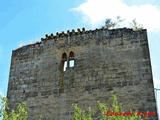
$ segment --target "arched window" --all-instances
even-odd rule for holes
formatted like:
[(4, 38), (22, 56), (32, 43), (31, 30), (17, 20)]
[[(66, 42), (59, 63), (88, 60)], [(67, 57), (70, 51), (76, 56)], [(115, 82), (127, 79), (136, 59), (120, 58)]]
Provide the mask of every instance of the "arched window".
[(72, 66), (73, 68), (75, 63), (74, 58), (74, 52), (71, 51), (69, 55), (69, 65), (70, 69)]
[(64, 53), (62, 55), (62, 70), (65, 71), (66, 71), (67, 65), (67, 55), (68, 54)]

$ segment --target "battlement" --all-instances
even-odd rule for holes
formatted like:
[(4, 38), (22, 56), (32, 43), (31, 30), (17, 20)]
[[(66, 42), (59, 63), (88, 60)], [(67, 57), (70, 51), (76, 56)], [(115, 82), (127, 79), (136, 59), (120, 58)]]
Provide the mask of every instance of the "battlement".
[(41, 38), (41, 40), (42, 41), (31, 44), (26, 45), (19, 48), (15, 50), (12, 51), (15, 53), (20, 53), (29, 48), (31, 49), (34, 48), (40, 47), (42, 43), (44, 43), (49, 40), (51, 40), (57, 42), (58, 42), (57, 40), (61, 41), (62, 39), (65, 40), (62, 38), (69, 38), (77, 36), (84, 36), (82, 37), (90, 36), (88, 37), (94, 36), (100, 33), (106, 34), (105, 35), (105, 37), (108, 38), (112, 38), (121, 37), (126, 35), (127, 36), (133, 37), (145, 33), (145, 35), (147, 31), (146, 29), (138, 30), (136, 31), (130, 28), (123, 28), (113, 29), (109, 29), (102, 27), (103, 28), (92, 30), (86, 30), (85, 28), (79, 29), (78, 27), (77, 31), (73, 29), (71, 30), (73, 31), (67, 30), (67, 32), (62, 31), (61, 33), (57, 32), (56, 32), (55, 36), (52, 32), (50, 35), (46, 34), (45, 37), (46, 38)]
[[(73, 28), (72, 31), (68, 30), (67, 30), (66, 34), (63, 30), (61, 33), (56, 32), (56, 34), (55, 36), (52, 32), (50, 35), (46, 34), (45, 37), (46, 38), (41, 38), (41, 42), (42, 41), (50, 39), (53, 39), (61, 37), (67, 37), (65, 36), (69, 37), (67, 36), (72, 37), (74, 35), (79, 35), (86, 34), (95, 33), (101, 31), (107, 31), (111, 33), (112, 34), (118, 34), (116, 33), (124, 31), (127, 32), (131, 32), (129, 33), (136, 32), (132, 29), (128, 28), (123, 28), (113, 29), (109, 29), (102, 27), (101, 29), (89, 30), (85, 30), (85, 28), (82, 28), (82, 30), (78, 28), (76, 32)], [(145, 29), (141, 30), (137, 31), (140, 32), (147, 30)]]

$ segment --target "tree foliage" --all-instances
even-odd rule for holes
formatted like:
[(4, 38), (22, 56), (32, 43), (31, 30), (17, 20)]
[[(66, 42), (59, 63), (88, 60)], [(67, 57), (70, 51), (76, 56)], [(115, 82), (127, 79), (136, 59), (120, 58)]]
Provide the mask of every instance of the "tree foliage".
[[(144, 120), (140, 117), (142, 116), (137, 116), (137, 112), (132, 112), (132, 110), (130, 110), (130, 113), (135, 113), (131, 115), (122, 115), (124, 114), (114, 115), (108, 114), (108, 110), (111, 114), (112, 112), (117, 113), (126, 113), (123, 110), (122, 105), (117, 102), (117, 97), (115, 95), (111, 95), (113, 96), (113, 102), (111, 107), (110, 108), (105, 105), (105, 104), (98, 101), (97, 104), (98, 104), (98, 108), (100, 112), (100, 114), (97, 119), (100, 120)], [(8, 112), (9, 108), (7, 103), (7, 99), (4, 97), (0, 96), (0, 118), (3, 118), (3, 120), (27, 120), (28, 116), (28, 114), (26, 108), (26, 103), (24, 103), (24, 102), (18, 105), (16, 110), (11, 110), (11, 112)], [(93, 117), (95, 112), (89, 107), (88, 111), (85, 111), (81, 109), (76, 105), (74, 107), (74, 112), (72, 120), (93, 120)], [(41, 117), (37, 120), (41, 120), (42, 119), (42, 115)]]
[(86, 111), (81, 110), (76, 104), (74, 107), (75, 113), (74, 111), (73, 119), (71, 120), (92, 120), (92, 119), (93, 111), (92, 113), (90, 106), (87, 113), (84, 112)]
[[(115, 21), (111, 20), (113, 19), (107, 18), (105, 21), (105, 25), (101, 27), (103, 27), (108, 29), (119, 28), (120, 26), (120, 24), (125, 20), (120, 18), (122, 17), (118, 16), (117, 17)], [(138, 24), (136, 20), (137, 19), (133, 19), (129, 24), (128, 27), (132, 28), (134, 30), (140, 30), (144, 28), (142, 24)]]
[(119, 27), (119, 24), (125, 20), (121, 19), (121, 17), (119, 16), (117, 16), (116, 21), (111, 20), (113, 19), (107, 18), (105, 21), (105, 25), (103, 27), (108, 29), (112, 29), (116, 27)]
[(25, 106), (27, 106), (25, 102), (22, 103), (17, 106), (16, 110), (11, 110), (11, 112), (7, 112), (10, 111), (8, 105), (7, 98), (0, 96), (0, 118), (3, 118), (3, 120), (27, 120), (28, 116), (27, 110), (26, 109), (27, 107)]
[[(124, 114), (120, 115), (111, 115), (111, 114), (107, 116), (107, 112), (110, 111), (110, 113), (114, 112), (115, 113), (126, 113), (123, 110), (122, 105), (118, 104), (117, 99), (118, 98), (114, 95), (111, 96), (113, 96), (113, 100), (112, 107), (110, 108), (105, 105), (105, 104), (98, 101), (97, 104), (98, 102), (98, 107), (101, 113), (100, 114), (97, 119), (100, 120), (144, 120), (140, 117), (142, 116), (137, 116), (137, 113), (139, 112), (134, 111), (136, 112), (132, 112), (132, 110), (130, 110), (130, 113), (135, 113), (131, 115), (125, 115), (127, 114), (123, 115)], [(71, 120), (93, 120), (94, 113), (91, 109), (90, 107), (89, 110), (85, 115), (85, 111), (81, 110), (76, 104), (74, 107), (75, 113), (74, 111), (73, 119)]]

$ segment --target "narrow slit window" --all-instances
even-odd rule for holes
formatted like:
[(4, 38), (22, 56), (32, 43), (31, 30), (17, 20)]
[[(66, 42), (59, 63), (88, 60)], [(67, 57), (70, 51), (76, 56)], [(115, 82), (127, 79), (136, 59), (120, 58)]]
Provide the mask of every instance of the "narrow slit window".
[(69, 66), (70, 65), (69, 67), (74, 67), (74, 60), (70, 60)]
[(67, 67), (67, 55), (68, 54), (64, 53), (62, 55), (62, 71), (66, 71)]
[(72, 50), (69, 55), (69, 66), (70, 68), (74, 67), (75, 63), (74, 58), (74, 52)]
[(66, 71), (67, 65), (67, 61), (64, 61), (63, 70), (64, 71)]

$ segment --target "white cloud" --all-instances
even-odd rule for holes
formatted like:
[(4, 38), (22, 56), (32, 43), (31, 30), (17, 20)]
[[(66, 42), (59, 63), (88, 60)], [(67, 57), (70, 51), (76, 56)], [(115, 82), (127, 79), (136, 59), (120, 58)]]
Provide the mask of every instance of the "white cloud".
[(120, 0), (87, 0), (87, 1), (83, 3), (76, 8), (71, 9), (82, 14), (82, 17), (83, 21), (88, 23), (91, 24), (92, 27), (95, 27), (103, 24), (105, 19), (108, 18), (110, 18), (114, 20), (117, 16), (121, 16), (121, 18), (125, 19), (125, 24), (129, 24), (127, 23), (130, 22), (135, 18), (138, 23), (141, 24), (150, 31), (159, 31), (160, 29), (160, 8), (157, 7), (159, 6), (156, 6), (148, 4), (136, 6), (135, 5), (131, 6), (128, 6), (127, 4)]

